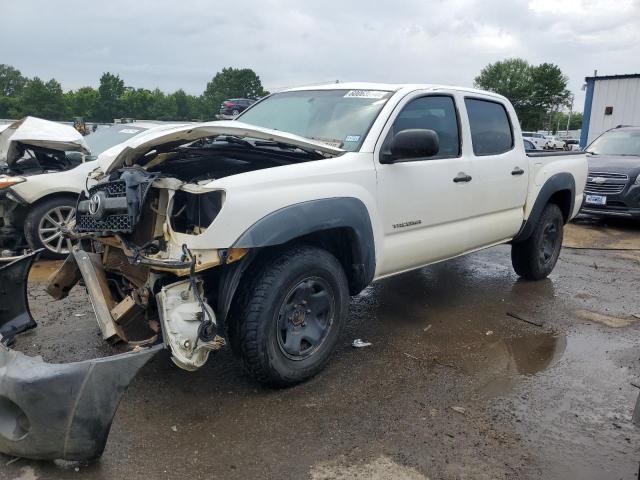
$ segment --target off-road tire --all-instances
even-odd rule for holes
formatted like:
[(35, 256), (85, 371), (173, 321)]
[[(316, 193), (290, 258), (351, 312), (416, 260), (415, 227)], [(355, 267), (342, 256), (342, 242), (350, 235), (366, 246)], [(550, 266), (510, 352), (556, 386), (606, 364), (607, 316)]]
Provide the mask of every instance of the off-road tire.
[[(540, 280), (545, 278), (551, 273), (557, 262), (561, 250), (563, 235), (564, 218), (560, 209), (556, 204), (549, 203), (544, 209), (533, 232), (527, 240), (512, 244), (511, 256), (513, 268), (518, 275), (528, 280)], [(555, 229), (556, 233), (552, 248), (544, 242), (549, 241), (547, 236), (550, 228)], [(544, 248), (545, 244), (548, 248), (546, 254)]]
[[(241, 360), (247, 372), (259, 382), (278, 387), (293, 385), (310, 378), (322, 370), (329, 360), (336, 346), (341, 329), (347, 315), (349, 298), (347, 278), (339, 261), (327, 251), (313, 246), (296, 246), (264, 255), (248, 270), (238, 288), (238, 296), (232, 307), (228, 324), (228, 334), (232, 350)], [(308, 358), (294, 359), (288, 357), (278, 338), (281, 333), (279, 319), (281, 310), (295, 287), (309, 278), (318, 278), (330, 288), (333, 307), (332, 321), (324, 335), (324, 339)]]
[[(70, 208), (76, 209), (76, 199), (69, 196), (61, 196), (44, 200), (31, 208), (25, 217), (24, 226), (24, 233), (25, 239), (30, 248), (34, 250), (44, 249), (40, 257), (51, 259), (63, 259), (67, 257), (69, 253), (57, 253), (51, 250), (44, 245), (39, 235), (39, 228), (42, 218), (53, 209), (60, 207), (67, 209)], [(63, 241), (65, 249), (67, 247), (67, 242)]]

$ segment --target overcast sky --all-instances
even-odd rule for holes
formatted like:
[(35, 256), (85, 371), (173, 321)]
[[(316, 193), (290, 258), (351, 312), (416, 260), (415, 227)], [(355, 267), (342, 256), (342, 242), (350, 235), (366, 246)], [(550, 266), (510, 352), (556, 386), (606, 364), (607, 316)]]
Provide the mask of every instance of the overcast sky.
[(128, 85), (172, 91), (181, 88), (192, 94), (201, 94), (207, 82), (219, 70), (227, 66), (254, 68), (268, 89), (339, 80), (454, 84), (469, 86), (484, 65), (508, 57), (520, 56), (532, 63), (553, 62), (570, 78), (569, 86), (576, 96), (576, 110), (582, 110), (585, 94), (580, 90), (585, 77), (597, 69), (600, 74), (640, 73), (640, 0), (458, 0), (356, 1), (318, 0), (314, 1), (256, 0), (213, 1), (197, 0), (93, 0), (72, 1), (0, 0), (2, 14), (0, 63), (13, 65), (29, 77), (56, 78), (66, 90), (96, 84), (102, 71), (118, 73)]

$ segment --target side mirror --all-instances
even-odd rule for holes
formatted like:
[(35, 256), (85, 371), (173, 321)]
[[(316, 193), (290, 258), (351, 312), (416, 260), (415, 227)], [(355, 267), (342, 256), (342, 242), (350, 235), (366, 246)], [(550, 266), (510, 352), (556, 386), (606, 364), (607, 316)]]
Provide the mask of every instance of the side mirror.
[(83, 162), (83, 155), (81, 152), (75, 151), (69, 151), (65, 153), (66, 158), (70, 161), (70, 162), (79, 164)]
[(438, 135), (434, 130), (426, 129), (406, 129), (395, 134), (381, 158), (381, 163), (391, 163), (425, 157), (430, 157), (437, 154), (439, 150), (439, 140)]

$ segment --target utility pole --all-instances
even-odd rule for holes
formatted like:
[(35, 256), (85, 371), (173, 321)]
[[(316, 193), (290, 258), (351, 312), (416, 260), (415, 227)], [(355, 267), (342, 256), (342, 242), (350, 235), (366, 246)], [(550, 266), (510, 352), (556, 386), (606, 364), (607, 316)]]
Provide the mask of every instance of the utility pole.
[(568, 138), (568, 134), (570, 123), (571, 118), (572, 114), (572, 111), (574, 103), (574, 96), (572, 93), (571, 98), (571, 104), (568, 116), (566, 131), (566, 135)]

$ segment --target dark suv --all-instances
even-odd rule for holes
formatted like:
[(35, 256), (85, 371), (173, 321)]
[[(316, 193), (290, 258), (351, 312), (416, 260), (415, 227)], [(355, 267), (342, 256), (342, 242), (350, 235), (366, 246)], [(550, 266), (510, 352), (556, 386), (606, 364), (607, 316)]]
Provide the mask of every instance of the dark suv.
[(236, 116), (242, 112), (255, 102), (256, 100), (239, 98), (229, 99), (224, 101), (221, 105), (219, 113), (222, 115), (227, 115)]
[(640, 217), (640, 127), (626, 127), (620, 126), (603, 133), (586, 148), (589, 167), (589, 172), (586, 186), (582, 212), (592, 215), (611, 216)]

